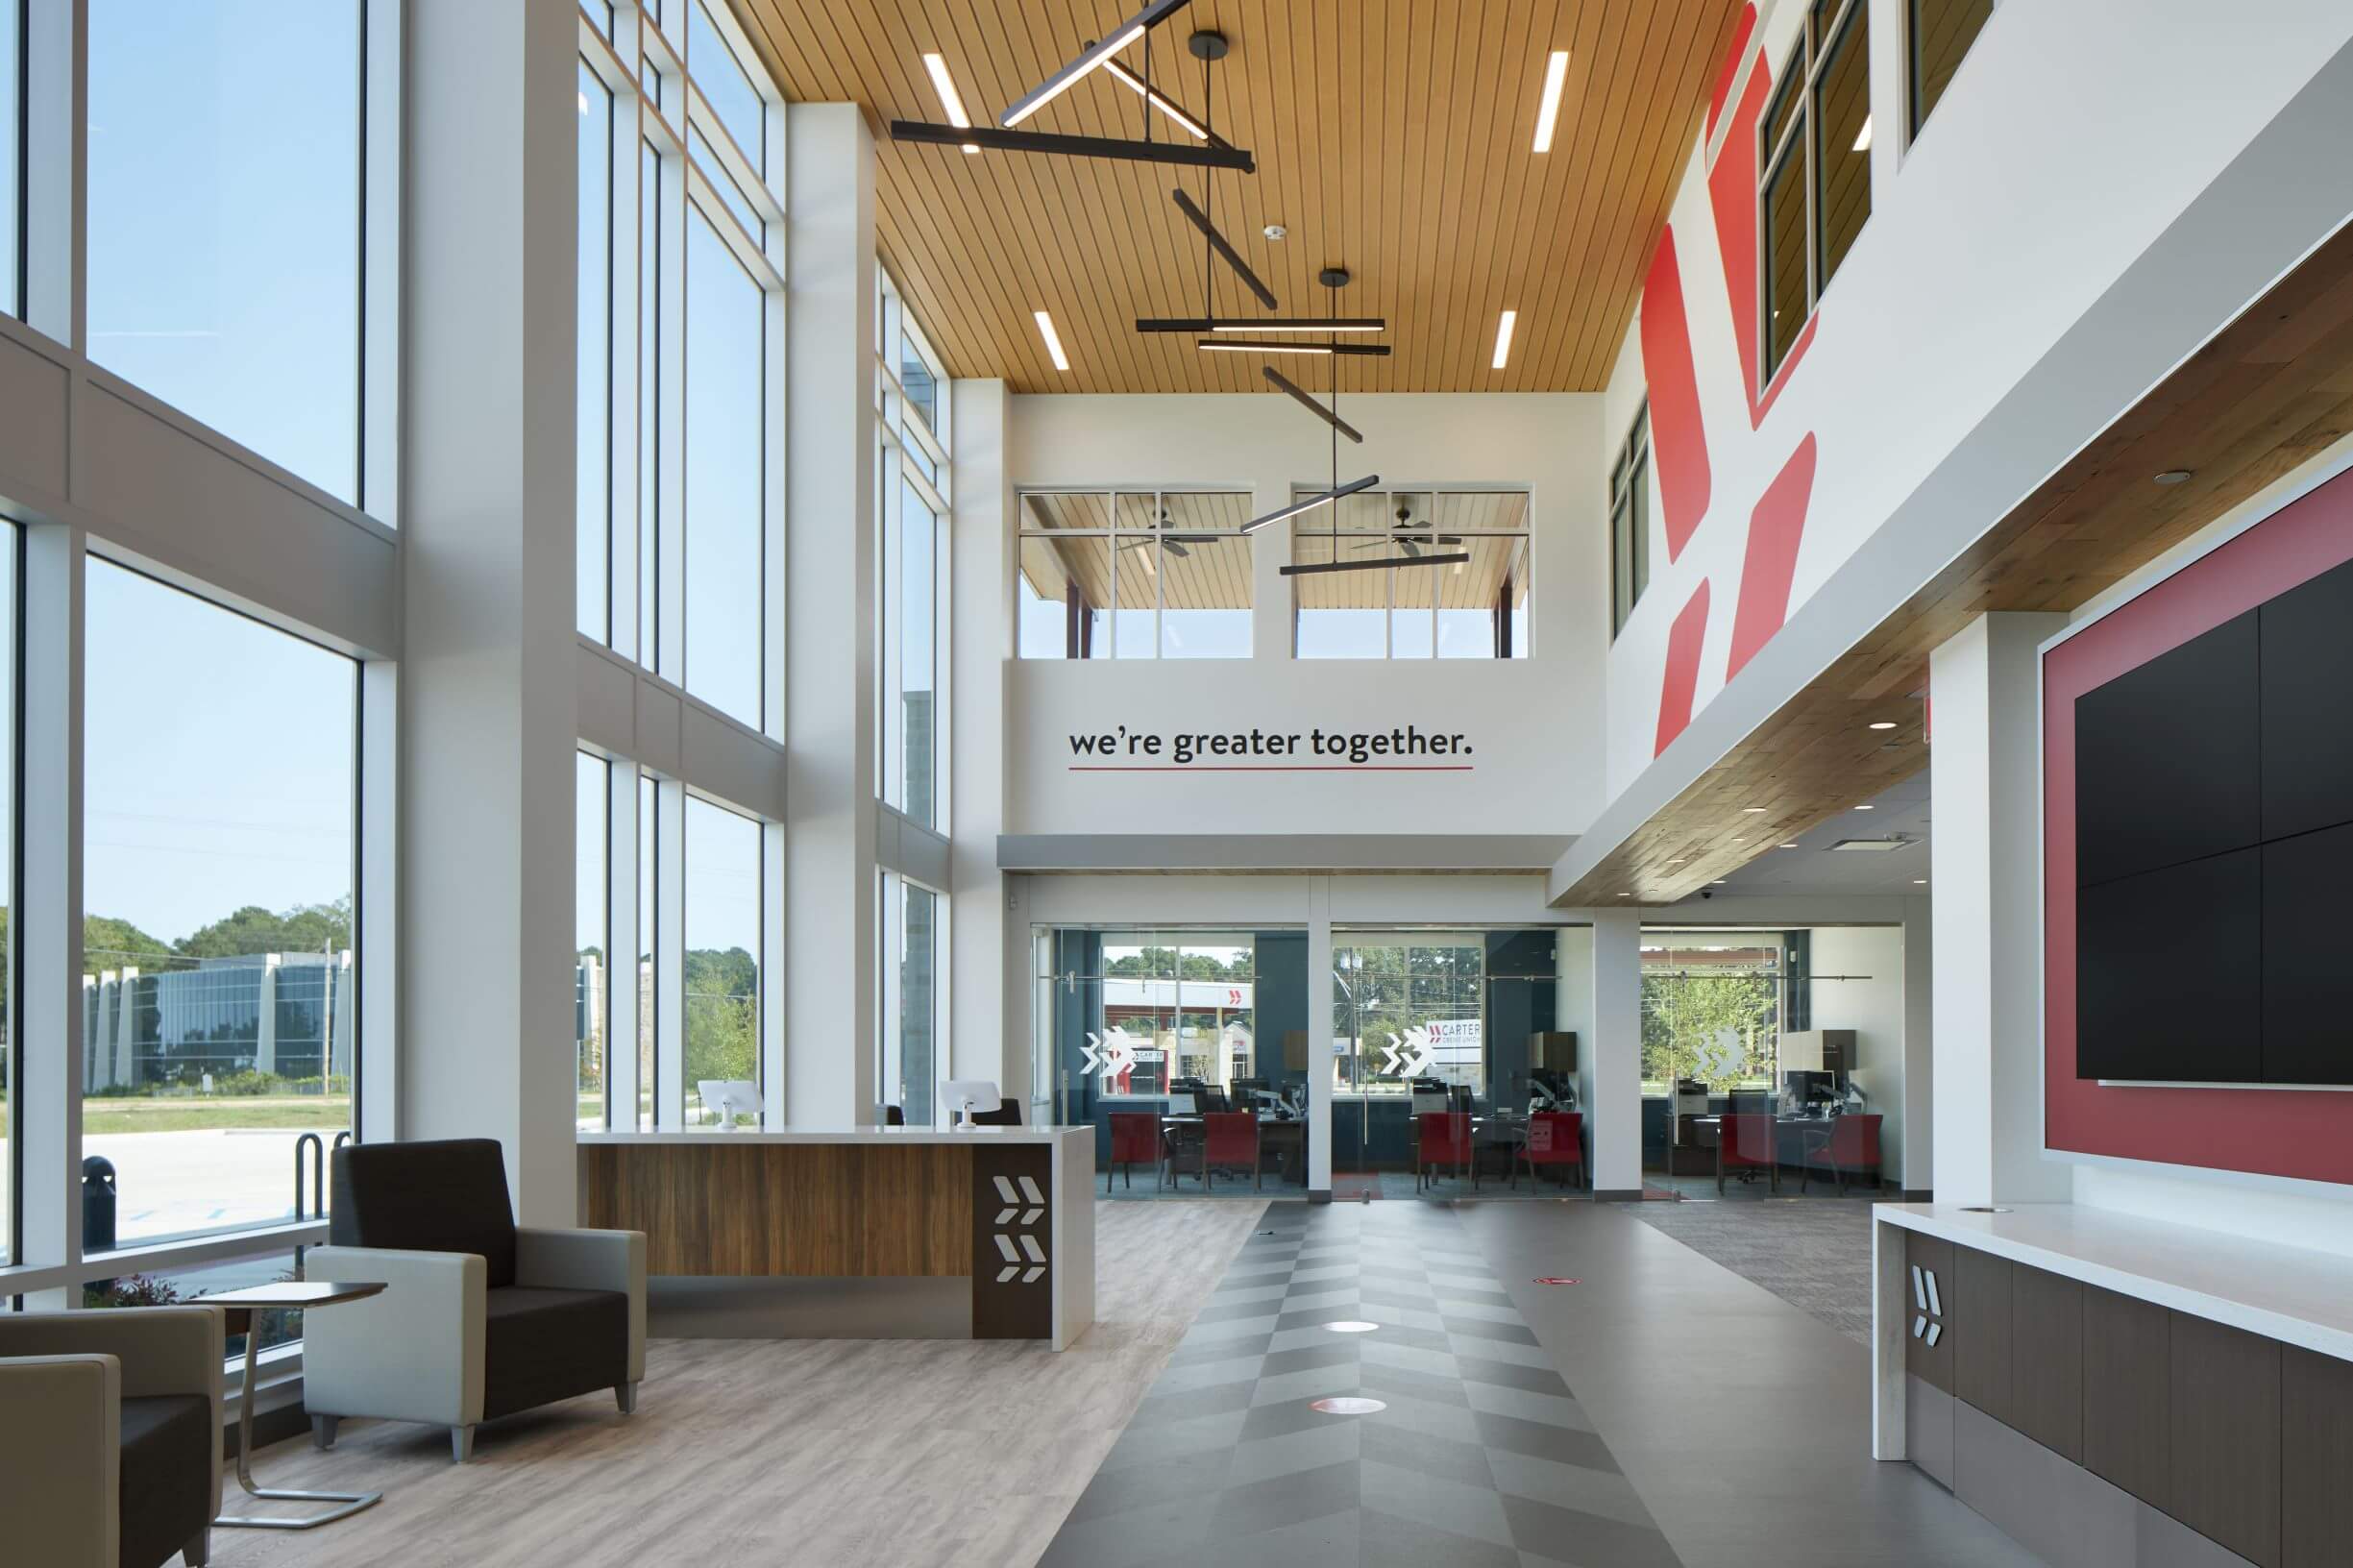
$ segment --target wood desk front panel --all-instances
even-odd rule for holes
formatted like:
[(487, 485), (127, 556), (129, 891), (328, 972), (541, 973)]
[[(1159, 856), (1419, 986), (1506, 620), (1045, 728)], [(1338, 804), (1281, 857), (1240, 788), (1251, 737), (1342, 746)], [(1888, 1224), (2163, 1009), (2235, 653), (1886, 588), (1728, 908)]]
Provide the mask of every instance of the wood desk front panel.
[(717, 1136), (691, 1143), (583, 1144), (579, 1150), (579, 1214), (584, 1227), (642, 1230), (648, 1236), (648, 1272), (655, 1276), (960, 1277), (973, 1273), (972, 1149), (953, 1144), (737, 1144)]

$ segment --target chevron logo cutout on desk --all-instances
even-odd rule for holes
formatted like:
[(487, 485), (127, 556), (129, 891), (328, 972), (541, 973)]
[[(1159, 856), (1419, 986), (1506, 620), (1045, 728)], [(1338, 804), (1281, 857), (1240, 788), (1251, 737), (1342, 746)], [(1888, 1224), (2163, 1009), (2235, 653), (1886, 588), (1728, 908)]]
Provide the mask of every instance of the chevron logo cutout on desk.
[(1931, 1348), (1937, 1344), (1943, 1332), (1941, 1301), (1936, 1273), (1914, 1264), (1909, 1267), (1918, 1312), (1910, 1334)]
[(1044, 1197), (1034, 1177), (1019, 1176), (1017, 1190), (1014, 1180), (998, 1174), (993, 1181), (1004, 1205), (992, 1223), (999, 1227), (1014, 1226), (1017, 1235), (998, 1230), (991, 1236), (1004, 1264), (995, 1278), (998, 1285), (1013, 1282), (1017, 1275), (1022, 1285), (1034, 1285), (1047, 1273), (1048, 1255), (1035, 1235), (1027, 1234), (1028, 1228), (1036, 1225), (1045, 1216)]

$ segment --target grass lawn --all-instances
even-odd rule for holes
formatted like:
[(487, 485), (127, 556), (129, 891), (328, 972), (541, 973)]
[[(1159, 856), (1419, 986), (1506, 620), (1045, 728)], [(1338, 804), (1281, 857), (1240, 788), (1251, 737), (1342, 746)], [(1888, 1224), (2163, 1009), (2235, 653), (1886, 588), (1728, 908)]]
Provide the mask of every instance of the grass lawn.
[(83, 1128), (86, 1135), (216, 1129), (296, 1129), (331, 1132), (350, 1126), (351, 1100), (349, 1095), (214, 1096), (94, 1097), (84, 1100)]

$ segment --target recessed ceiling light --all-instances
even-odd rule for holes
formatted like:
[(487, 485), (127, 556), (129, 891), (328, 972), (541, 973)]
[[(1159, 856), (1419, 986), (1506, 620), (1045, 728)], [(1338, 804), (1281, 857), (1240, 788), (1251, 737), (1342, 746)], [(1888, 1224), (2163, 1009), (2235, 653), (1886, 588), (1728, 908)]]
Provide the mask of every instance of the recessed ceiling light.
[(1491, 368), (1501, 370), (1507, 368), (1516, 321), (1516, 309), (1506, 308), (1500, 315)]
[(1749, 806), (1743, 808), (1744, 812), (1754, 814), (1761, 814), (1768, 809), (1761, 806)]
[(1897, 723), (1892, 721), (1877, 721), (1869, 723), (1868, 728), (1875, 731), (1884, 731), (1893, 730), (1899, 727)]
[(1538, 155), (1549, 153), (1553, 144), (1570, 55), (1567, 50), (1555, 50), (1549, 56), (1541, 95), (1532, 149)]
[(1633, 896), (1630, 892), (1621, 892), (1617, 895), (1622, 898)]
[(1728, 885), (1727, 879), (1715, 879), (1711, 885), (1719, 886)]
[(1912, 885), (1924, 886), (1927, 882), (1927, 878), (1915, 878)]
[(1856, 805), (1853, 809), (1857, 811), (1869, 811), (1876, 809), (1875, 805), (1868, 803)]
[(1800, 847), (1796, 842), (1782, 843), (1779, 846), (1784, 849), (1794, 849)]
[(1057, 371), (1066, 372), (1071, 368), (1048, 311), (1042, 309), (1033, 312), (1036, 323)]
[(1868, 113), (1851, 147), (1852, 152), (1859, 154), (1868, 152), (1872, 144), (1873, 131), (1873, 119)]
[[(959, 128), (969, 128), (971, 123), (943, 56), (937, 53), (926, 53), (921, 57), (950, 124)], [(968, 156), (980, 153), (979, 145), (967, 143), (961, 148)]]
[(2167, 486), (2178, 485), (2187, 481), (2193, 477), (2193, 471), (2183, 470), (2170, 470), (2156, 474), (2153, 478), (2153, 482)]

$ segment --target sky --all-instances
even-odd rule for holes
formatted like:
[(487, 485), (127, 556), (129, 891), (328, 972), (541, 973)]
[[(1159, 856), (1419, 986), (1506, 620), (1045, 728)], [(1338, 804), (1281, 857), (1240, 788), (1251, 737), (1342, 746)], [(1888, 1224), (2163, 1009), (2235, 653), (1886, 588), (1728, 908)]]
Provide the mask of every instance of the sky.
[(354, 661), (93, 556), (87, 571), (85, 749), (85, 910), (125, 920), (168, 943), (250, 903), (277, 912), (349, 896), (353, 891), (357, 674)]

